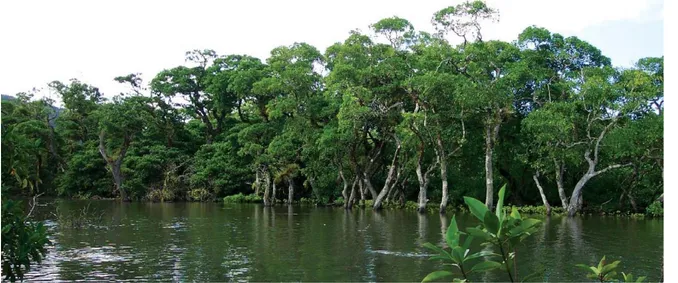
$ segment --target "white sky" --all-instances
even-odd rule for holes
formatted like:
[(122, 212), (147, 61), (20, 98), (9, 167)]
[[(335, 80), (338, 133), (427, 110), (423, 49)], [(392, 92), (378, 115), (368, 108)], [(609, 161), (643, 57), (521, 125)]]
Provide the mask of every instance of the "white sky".
[[(436, 10), (462, 2), (433, 0), (405, 1), (348, 0), (342, 1), (197, 1), (130, 1), (126, 0), (106, 1), (4, 1), (0, 6), (0, 93), (10, 95), (36, 87), (44, 89), (49, 81), (74, 78), (99, 87), (109, 98), (125, 89), (112, 80), (116, 76), (139, 72), (147, 82), (160, 70), (183, 64), (185, 51), (196, 49), (214, 49), (220, 54), (247, 54), (266, 59), (271, 49), (297, 41), (312, 44), (322, 52), (330, 45), (346, 38), (350, 30), (357, 28), (368, 32), (368, 25), (383, 18), (396, 15), (410, 20), (417, 30), (431, 31), (430, 17)], [(663, 0), (570, 0), (566, 1), (526, 0), (491, 0), (487, 3), (501, 12), (500, 23), (484, 25), (483, 38), (511, 41), (527, 26), (536, 25), (567, 36), (577, 36), (597, 46), (618, 65), (629, 66), (638, 58), (663, 55)]]

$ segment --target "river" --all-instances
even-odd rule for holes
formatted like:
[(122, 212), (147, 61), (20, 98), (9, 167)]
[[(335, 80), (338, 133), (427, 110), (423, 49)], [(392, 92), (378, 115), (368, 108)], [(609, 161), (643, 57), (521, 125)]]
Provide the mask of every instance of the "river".
[[(26, 278), (31, 281), (95, 280), (136, 281), (140, 280), (165, 281), (397, 281), (420, 282), (429, 272), (443, 268), (442, 264), (428, 259), (430, 252), (420, 246), (427, 241), (440, 246), (451, 215), (443, 216), (433, 213), (422, 215), (412, 211), (390, 210), (375, 212), (371, 210), (293, 206), (266, 207), (251, 204), (195, 203), (120, 203), (112, 201), (72, 201), (58, 200), (49, 202), (37, 210), (36, 217), (46, 220), (52, 243), (42, 264), (34, 266)], [(573, 266), (578, 263), (597, 264), (604, 254), (608, 260), (621, 260), (620, 271), (647, 276), (647, 281), (661, 281), (663, 254), (663, 220), (589, 216), (570, 219), (566, 217), (553, 217), (544, 220), (544, 228), (530, 238), (517, 250), (519, 278), (541, 267), (545, 272), (540, 281), (586, 281), (585, 272)], [(57, 209), (60, 215), (70, 215), (73, 220), (91, 219), (81, 227), (72, 227), (74, 222), (58, 221), (54, 213)], [(473, 279), (481, 281), (506, 281), (502, 273), (489, 273)], [(476, 224), (469, 214), (456, 214), (460, 228)]]

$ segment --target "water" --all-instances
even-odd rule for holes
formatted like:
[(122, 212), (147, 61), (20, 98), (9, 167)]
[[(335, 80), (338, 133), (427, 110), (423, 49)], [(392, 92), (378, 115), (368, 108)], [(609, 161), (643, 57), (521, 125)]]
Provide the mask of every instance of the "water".
[[(34, 268), (26, 277), (31, 281), (45, 280), (188, 281), (419, 281), (432, 271), (444, 268), (441, 264), (428, 259), (429, 251), (420, 246), (427, 241), (442, 246), (450, 216), (442, 217), (437, 214), (420, 215), (412, 211), (389, 210), (376, 213), (371, 210), (280, 206), (270, 208), (249, 204), (236, 205), (213, 203), (118, 203), (110, 201), (57, 201), (40, 208), (37, 216), (46, 219), (53, 243), (43, 264)], [(663, 254), (663, 224), (661, 220), (592, 217), (578, 218), (555, 217), (545, 220), (545, 227), (516, 251), (519, 262), (518, 274), (523, 276), (538, 268), (546, 269), (545, 278), (537, 279), (552, 281), (586, 281), (585, 272), (573, 266), (578, 263), (596, 264), (604, 254), (611, 260), (622, 260), (619, 270), (647, 276), (649, 281), (661, 281)], [(83, 228), (69, 228), (59, 224), (52, 213), (58, 208), (60, 213), (76, 215), (89, 203), (88, 215), (104, 215)], [(477, 281), (508, 281), (502, 273), (491, 273), (473, 278)], [(461, 228), (477, 223), (468, 215), (456, 215)]]

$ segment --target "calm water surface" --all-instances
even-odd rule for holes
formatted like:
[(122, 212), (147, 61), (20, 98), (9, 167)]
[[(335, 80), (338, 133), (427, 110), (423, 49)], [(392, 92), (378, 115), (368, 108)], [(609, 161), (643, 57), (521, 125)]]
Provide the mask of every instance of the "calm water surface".
[[(371, 210), (280, 206), (265, 208), (261, 205), (206, 203), (118, 203), (110, 201), (54, 201), (41, 208), (38, 216), (47, 220), (53, 243), (43, 264), (34, 268), (28, 276), (29, 281), (81, 280), (150, 281), (419, 281), (430, 272), (443, 268), (439, 263), (428, 260), (429, 251), (420, 246), (427, 241), (443, 246), (443, 233), (447, 228), (450, 218), (436, 214), (420, 215), (411, 211), (391, 210), (376, 213)], [(587, 217), (570, 219), (561, 217), (555, 217), (545, 220), (544, 229), (529, 239), (517, 252), (519, 263), (519, 277), (539, 268), (546, 269), (544, 281), (586, 281), (584, 273), (573, 266), (578, 263), (595, 264), (605, 254), (608, 259), (621, 260), (621, 270), (638, 275), (647, 275), (649, 281), (661, 281), (663, 252), (663, 222), (659, 220), (641, 220), (622, 218)], [(56, 210), (65, 215), (77, 215), (89, 204), (89, 215), (105, 215), (84, 228), (70, 228), (60, 225), (52, 213)], [(473, 279), (477, 281), (507, 281), (501, 273), (491, 273)], [(477, 224), (469, 215), (456, 215), (460, 227)]]

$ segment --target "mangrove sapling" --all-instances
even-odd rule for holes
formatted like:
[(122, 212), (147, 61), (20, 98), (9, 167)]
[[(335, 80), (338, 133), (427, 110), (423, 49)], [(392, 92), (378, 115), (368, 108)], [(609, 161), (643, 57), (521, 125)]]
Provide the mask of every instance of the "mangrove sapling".
[[(481, 222), (479, 226), (465, 229), (467, 233), (460, 232), (457, 227), (455, 218), (452, 219), (446, 235), (446, 241), (453, 253), (448, 252), (431, 244), (424, 244), (428, 248), (436, 251), (440, 254), (431, 258), (454, 262), (451, 264), (457, 267), (464, 278), (454, 280), (467, 281), (469, 272), (483, 272), (497, 269), (505, 272), (512, 283), (518, 280), (516, 261), (516, 246), (525, 239), (534, 233), (539, 228), (540, 220), (529, 218), (523, 218), (514, 206), (510, 214), (504, 211), (503, 206), (506, 184), (500, 190), (495, 212), (494, 214), (479, 200), (469, 197), (464, 197), (465, 202), (474, 216)], [(469, 255), (469, 247), (473, 238), (483, 239), (483, 245), (498, 248), (499, 254), (484, 252), (476, 253)], [(429, 281), (454, 275), (451, 271), (436, 271), (425, 277), (423, 281)], [(496, 258), (500, 261), (488, 260), (478, 263), (468, 270), (467, 261), (481, 257), (487, 258)], [(459, 246), (459, 239), (461, 234), (468, 235), (463, 245)], [(541, 272), (535, 272), (525, 277), (524, 281), (538, 276)]]
[[(604, 255), (597, 267), (595, 266), (588, 266), (585, 264), (577, 264), (576, 266), (588, 271), (587, 278), (599, 280), (601, 282), (609, 282), (615, 279), (617, 272), (614, 270), (617, 268), (621, 261), (615, 261), (609, 264), (606, 264), (606, 258)], [(643, 282), (646, 277), (642, 276), (634, 279), (633, 275), (631, 273), (627, 274), (622, 271), (623, 278), (623, 282)]]

